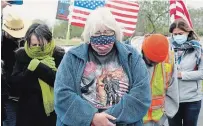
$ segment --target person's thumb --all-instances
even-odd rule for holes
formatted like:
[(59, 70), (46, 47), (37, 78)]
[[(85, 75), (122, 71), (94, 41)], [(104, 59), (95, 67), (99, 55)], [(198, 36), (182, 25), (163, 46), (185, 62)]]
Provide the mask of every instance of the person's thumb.
[(115, 120), (117, 119), (113, 116), (108, 114), (106, 114), (106, 118), (108, 118), (110, 120)]

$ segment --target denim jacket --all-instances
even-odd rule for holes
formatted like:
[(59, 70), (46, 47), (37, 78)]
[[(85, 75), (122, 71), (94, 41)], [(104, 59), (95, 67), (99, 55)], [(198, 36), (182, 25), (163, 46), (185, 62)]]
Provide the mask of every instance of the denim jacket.
[[(83, 99), (81, 95), (81, 91), (80, 86), (81, 80), (86, 63), (88, 59), (88, 50), (89, 44), (83, 44), (70, 50), (66, 53), (57, 71), (54, 89), (55, 101), (55, 110), (57, 114), (57, 126), (90, 126), (93, 118), (94, 114), (98, 112), (98, 109), (93, 106)], [(115, 117), (116, 117), (116, 123), (125, 124), (130, 124), (138, 126), (142, 126), (142, 119), (146, 113), (151, 103), (150, 83), (149, 79), (149, 75), (145, 64), (142, 58), (136, 50), (129, 46), (121, 43), (117, 41), (115, 44), (118, 54), (119, 61), (123, 68), (127, 74), (129, 79), (129, 92), (121, 98), (120, 102), (114, 105), (105, 111), (107, 113)]]

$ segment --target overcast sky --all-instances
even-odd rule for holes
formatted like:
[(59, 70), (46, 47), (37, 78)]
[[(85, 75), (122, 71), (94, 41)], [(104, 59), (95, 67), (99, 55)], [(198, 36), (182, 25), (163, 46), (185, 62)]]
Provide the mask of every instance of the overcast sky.
[[(22, 5), (15, 5), (11, 7), (7, 7), (4, 9), (4, 13), (5, 15), (10, 12), (11, 13), (15, 13), (23, 18), (30, 20), (37, 19), (44, 19), (48, 20), (48, 23), (53, 24), (55, 20), (57, 6), (58, 0), (23, 0), (24, 4)], [(197, 8), (199, 7), (203, 7), (203, 0), (186, 0), (187, 7), (188, 6)]]

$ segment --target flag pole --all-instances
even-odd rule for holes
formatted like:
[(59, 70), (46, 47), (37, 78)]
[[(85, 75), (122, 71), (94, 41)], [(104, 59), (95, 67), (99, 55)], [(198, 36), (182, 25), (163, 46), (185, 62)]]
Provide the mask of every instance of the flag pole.
[(168, 22), (169, 28), (171, 23), (170, 12), (170, 0), (167, 2), (169, 2), (168, 5), (169, 3), (168, 9), (168, 13), (169, 11), (168, 16)]
[(66, 39), (69, 40), (70, 40), (70, 28), (71, 22), (69, 17), (68, 24), (68, 30), (66, 35)]
[(72, 15), (72, 7), (71, 9), (72, 5), (72, 2), (73, 4), (74, 0), (69, 0), (70, 2), (69, 1), (70, 6), (69, 4), (69, 9), (68, 22), (68, 30), (66, 36), (66, 40), (68, 40), (69, 42), (70, 38), (70, 29), (72, 17), (71, 13)]

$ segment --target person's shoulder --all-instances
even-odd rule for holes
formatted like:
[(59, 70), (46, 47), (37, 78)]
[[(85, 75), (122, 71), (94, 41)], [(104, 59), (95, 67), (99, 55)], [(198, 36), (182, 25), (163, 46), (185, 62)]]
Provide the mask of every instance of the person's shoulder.
[(69, 50), (72, 51), (76, 51), (74, 50), (78, 51), (76, 50), (81, 50), (81, 51), (85, 49), (87, 46), (87, 44), (86, 43), (82, 43), (82, 44), (75, 46), (74, 46)]
[(22, 56), (26, 55), (26, 53), (24, 47), (21, 47), (16, 50), (15, 51), (16, 56)]
[(26, 52), (25, 51), (24, 47), (22, 47), (18, 48), (15, 52), (15, 54), (16, 60), (24, 62), (25, 61), (29, 61), (30, 59)]
[(71, 47), (66, 54), (67, 55), (76, 55), (76, 56), (80, 55), (84, 55), (85, 53), (88, 49), (88, 44), (84, 43), (81, 44), (76, 46)]

